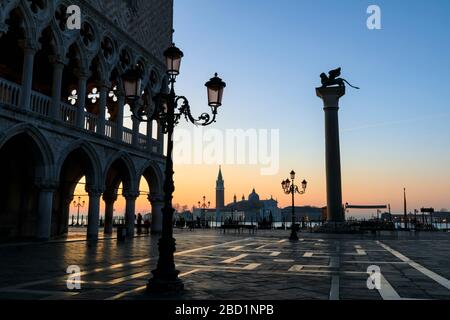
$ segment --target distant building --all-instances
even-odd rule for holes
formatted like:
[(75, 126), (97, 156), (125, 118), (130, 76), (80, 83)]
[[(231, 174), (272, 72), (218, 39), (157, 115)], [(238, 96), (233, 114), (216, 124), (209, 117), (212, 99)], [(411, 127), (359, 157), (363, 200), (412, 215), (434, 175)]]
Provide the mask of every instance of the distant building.
[(239, 202), (235, 194), (233, 202), (225, 205), (225, 196), (224, 191), (225, 189), (223, 175), (220, 166), (216, 183), (216, 208), (194, 208), (193, 211), (194, 219), (200, 218), (209, 221), (222, 221), (230, 217), (234, 219), (240, 219), (246, 221), (253, 221), (255, 222), (262, 221), (265, 217), (267, 221), (271, 216), (273, 221), (281, 221), (281, 212), (278, 206), (278, 202), (272, 198), (265, 200), (261, 200), (254, 188), (246, 200), (244, 194)]
[[(320, 208), (309, 206), (295, 206), (294, 209), (295, 214), (296, 218), (296, 221), (302, 221), (302, 219), (306, 219), (312, 221), (317, 221), (322, 220), (322, 208)], [(280, 221), (289, 221), (291, 220), (292, 212), (292, 206), (291, 206), (281, 209), (282, 220)]]
[(241, 201), (237, 201), (236, 194), (234, 197), (234, 201), (230, 203), (225, 206), (225, 211), (232, 212), (243, 212), (246, 221), (253, 221), (257, 222), (261, 221), (265, 218), (267, 220), (272, 219), (272, 221), (280, 221), (281, 213), (280, 209), (278, 207), (278, 201), (272, 198), (265, 200), (260, 200), (259, 196), (253, 187), (252, 191), (249, 195), (247, 201), (243, 195)]
[(222, 176), (221, 167), (219, 167), (219, 171), (217, 180), (216, 181), (216, 207), (218, 210), (222, 210), (224, 207), (224, 203), (225, 193), (224, 195), (225, 190), (224, 185), (224, 181)]

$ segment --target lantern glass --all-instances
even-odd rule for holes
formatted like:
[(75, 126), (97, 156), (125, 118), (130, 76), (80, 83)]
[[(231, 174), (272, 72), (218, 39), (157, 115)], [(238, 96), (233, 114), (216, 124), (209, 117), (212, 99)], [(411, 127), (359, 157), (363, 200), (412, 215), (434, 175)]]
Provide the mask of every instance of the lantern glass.
[(136, 98), (140, 96), (141, 96), (141, 83), (142, 81), (140, 76), (139, 75), (137, 70), (129, 70), (122, 76), (125, 94), (127, 98)]
[(293, 169), (290, 173), (291, 180), (294, 180), (295, 178), (295, 174), (296, 174), (294, 170)]
[(182, 51), (173, 44), (172, 45), (172, 46), (167, 49), (164, 53), (166, 60), (167, 74), (174, 77), (178, 75), (180, 71), (181, 62), (182, 58), (184, 55)]
[(286, 188), (289, 188), (290, 187), (290, 183), (291, 183), (289, 179), (286, 179)]
[(304, 180), (302, 182), (302, 188), (305, 190), (307, 187), (307, 182), (308, 181)]
[(217, 73), (215, 73), (215, 76), (208, 81), (205, 85), (207, 87), (208, 101), (208, 105), (213, 108), (216, 108), (222, 106), (223, 91), (226, 86), (225, 82), (223, 82), (221, 78), (219, 78)]

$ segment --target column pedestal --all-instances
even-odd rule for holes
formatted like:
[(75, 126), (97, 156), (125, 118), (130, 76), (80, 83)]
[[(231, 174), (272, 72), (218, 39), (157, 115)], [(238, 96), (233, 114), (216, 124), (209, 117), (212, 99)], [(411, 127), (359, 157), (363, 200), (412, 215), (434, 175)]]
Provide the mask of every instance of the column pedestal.
[(339, 138), (339, 125), (338, 121), (339, 99), (345, 95), (345, 87), (329, 87), (323, 88), (316, 88), (316, 94), (323, 100), (324, 106), (325, 119), (326, 169), (327, 210), (327, 222), (331, 225), (337, 226), (345, 222), (345, 217), (343, 213), (342, 200), (341, 177), (340, 151)]

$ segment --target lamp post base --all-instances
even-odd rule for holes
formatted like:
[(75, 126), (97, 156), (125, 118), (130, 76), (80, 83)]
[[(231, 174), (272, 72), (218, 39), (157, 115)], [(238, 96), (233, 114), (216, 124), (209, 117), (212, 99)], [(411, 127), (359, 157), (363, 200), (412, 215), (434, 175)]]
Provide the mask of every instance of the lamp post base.
[(160, 274), (157, 270), (153, 270), (153, 278), (149, 280), (146, 288), (147, 292), (152, 293), (174, 293), (183, 291), (184, 288), (184, 284), (180, 278), (178, 278), (178, 271), (175, 272), (175, 274), (171, 273), (172, 274)]
[(291, 241), (298, 241), (299, 239), (296, 232), (291, 232), (289, 239)]
[(175, 269), (174, 258), (173, 254), (175, 251), (175, 239), (169, 236), (169, 237), (162, 236), (160, 239), (158, 244), (159, 248), (159, 257), (158, 264), (156, 269), (152, 271), (153, 277), (149, 281), (147, 285), (147, 292), (153, 292), (164, 293), (177, 292), (183, 290), (184, 286), (182, 280), (178, 277), (179, 271)]

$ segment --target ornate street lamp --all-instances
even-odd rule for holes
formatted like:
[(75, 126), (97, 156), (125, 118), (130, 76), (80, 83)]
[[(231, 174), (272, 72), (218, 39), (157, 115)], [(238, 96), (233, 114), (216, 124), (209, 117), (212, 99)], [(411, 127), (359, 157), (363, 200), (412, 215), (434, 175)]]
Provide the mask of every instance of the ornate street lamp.
[(206, 208), (207, 210), (210, 206), (210, 201), (206, 202), (206, 196), (203, 196), (203, 202), (202, 204), (199, 200), (198, 203), (198, 208), (201, 209), (202, 214), (201, 219), (201, 226), (203, 226), (206, 222)]
[(296, 233), (295, 226), (295, 195), (296, 193), (300, 194), (304, 194), (306, 191), (307, 185), (307, 181), (305, 180), (304, 179), (301, 183), (301, 191), (298, 187), (294, 182), (295, 178), (295, 172), (292, 170), (290, 174), (291, 180), (287, 179), (283, 181), (282, 182), (282, 188), (285, 194), (291, 194), (292, 198), (292, 212), (291, 233), (289, 238), (292, 242), (298, 240), (297, 231)]
[(77, 210), (77, 224), (75, 225), (79, 226), (79, 220), (80, 208), (83, 208), (85, 205), (85, 201), (81, 201), (81, 197), (79, 195), (78, 200), (78, 202), (76, 201), (73, 202), (75, 208), (76, 206)]
[(161, 125), (163, 133), (167, 134), (167, 152), (165, 172), (164, 191), (163, 224), (161, 236), (158, 244), (159, 256), (157, 267), (152, 271), (153, 277), (148, 281), (147, 290), (151, 292), (163, 292), (178, 291), (184, 288), (182, 280), (178, 277), (179, 271), (175, 270), (174, 253), (176, 249), (176, 244), (173, 234), (172, 220), (174, 212), (172, 204), (172, 196), (175, 189), (173, 178), (173, 134), (174, 128), (179, 122), (181, 117), (196, 125), (206, 126), (215, 122), (218, 109), (222, 104), (223, 89), (227, 85), (216, 75), (206, 83), (208, 98), (208, 104), (211, 109), (212, 116), (207, 113), (202, 113), (198, 118), (194, 118), (191, 113), (189, 103), (186, 97), (175, 95), (174, 84), (179, 73), (183, 54), (174, 44), (163, 53), (166, 59), (167, 75), (169, 76), (170, 90), (168, 94), (162, 91), (154, 97), (155, 107), (152, 112), (149, 106), (143, 105), (140, 98), (141, 90), (140, 84), (142, 76), (138, 68), (131, 69), (123, 75), (124, 89), (134, 117), (143, 122), (149, 122), (156, 120)]

